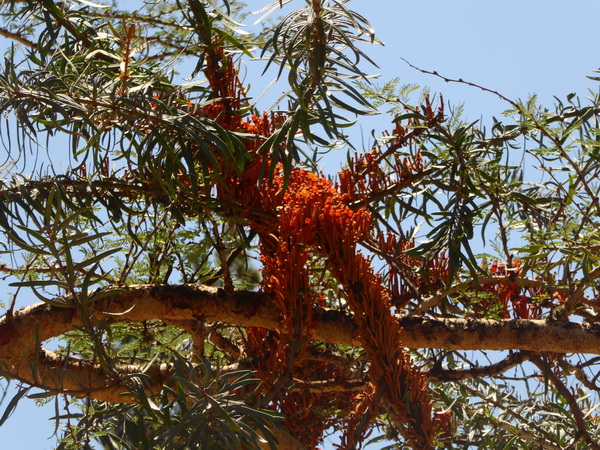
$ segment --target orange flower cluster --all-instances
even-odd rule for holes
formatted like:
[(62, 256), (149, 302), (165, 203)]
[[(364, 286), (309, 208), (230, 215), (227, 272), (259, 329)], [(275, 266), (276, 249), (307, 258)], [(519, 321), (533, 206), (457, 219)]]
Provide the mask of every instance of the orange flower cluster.
[(349, 413), (346, 423), (345, 431), (342, 436), (341, 444), (338, 448), (347, 449), (361, 448), (361, 441), (369, 437), (370, 432), (363, 430), (368, 424), (379, 412), (379, 406), (376, 400), (376, 390), (374, 385), (370, 384), (367, 389), (356, 397), (354, 406)]
[(542, 309), (540, 305), (533, 303), (532, 299), (537, 293), (534, 289), (530, 288), (525, 292), (520, 283), (521, 271), (521, 265), (520, 261), (516, 260), (505, 263), (497, 261), (493, 261), (489, 267), (489, 272), (491, 276), (499, 280), (492, 284), (489, 283), (481, 287), (482, 292), (490, 292), (494, 294), (492, 298), (484, 302), (483, 306), (487, 309), (494, 304), (499, 304), (501, 307), (500, 314), (502, 318), (510, 318), (512, 312), (513, 318), (526, 319), (536, 319), (541, 317)]
[(434, 419), (438, 424), (440, 432), (440, 438), (445, 439), (451, 439), (456, 429), (456, 422), (450, 410), (438, 410), (434, 412)]
[[(302, 392), (286, 392), (280, 381), (298, 379), (307, 381), (344, 376), (331, 363), (307, 364), (306, 346), (310, 341), (313, 332), (312, 321), (315, 309), (323, 299), (311, 290), (311, 258), (318, 253), (326, 257), (330, 271), (343, 288), (346, 301), (353, 313), (360, 330), (359, 338), (370, 361), (371, 391), (377, 390), (386, 398), (386, 402), (407, 426), (409, 441), (417, 448), (430, 448), (434, 435), (431, 400), (425, 378), (412, 363), (409, 354), (402, 348), (402, 331), (392, 312), (389, 292), (371, 266), (371, 261), (357, 249), (357, 244), (369, 234), (371, 226), (371, 215), (365, 207), (354, 209), (350, 206), (359, 193), (366, 194), (371, 188), (384, 189), (390, 185), (386, 175), (378, 172), (375, 152), (366, 156), (365, 170), (359, 172), (355, 169), (341, 173), (339, 186), (306, 170), (292, 170), (284, 189), (284, 179), (276, 172), (274, 177), (258, 177), (270, 167), (255, 151), (242, 174), (232, 173), (225, 178), (225, 184), (217, 187), (218, 196), (223, 200), (241, 205), (242, 215), (259, 235), (263, 268), (263, 289), (272, 294), (273, 302), (281, 317), (281, 325), (277, 331), (248, 330), (246, 350), (267, 390), (276, 389), (275, 403), (291, 418), (285, 425), (306, 445), (315, 445), (314, 436), (320, 436), (328, 424), (326, 420), (317, 421), (312, 410), (316, 407), (324, 410), (333, 406), (350, 412), (353, 401), (359, 401), (355, 414), (350, 414), (348, 430), (355, 430), (365, 410), (375, 411), (374, 396), (364, 395), (360, 397), (325, 394), (316, 395)], [(207, 56), (206, 73), (217, 100), (203, 112), (226, 129), (253, 134), (257, 137), (246, 142), (247, 150), (255, 150), (281, 123), (282, 117), (254, 116), (246, 121), (238, 114), (243, 92), (231, 59)], [(398, 164), (396, 182), (409, 179), (412, 171), (423, 169), (421, 156)], [(345, 442), (358, 442), (360, 437), (346, 433)]]
[(377, 241), (379, 250), (384, 254), (390, 256), (394, 259), (388, 263), (388, 271), (387, 285), (392, 297), (392, 303), (397, 308), (402, 308), (418, 294), (427, 294), (441, 289), (448, 284), (450, 276), (449, 263), (445, 250), (429, 261), (420, 260), (407, 254), (407, 250), (414, 248), (415, 239), (407, 239), (399, 241), (396, 234), (390, 233), (379, 233)]
[[(323, 236), (327, 234), (327, 230), (338, 235), (341, 229), (346, 231), (346, 242), (353, 246), (369, 231), (370, 217), (364, 208), (354, 213), (348, 206), (347, 196), (338, 194), (330, 181), (304, 170), (293, 170), (284, 195), (272, 195), (273, 191), (281, 193), (280, 178), (276, 183), (266, 184), (260, 204), (262, 208), (268, 207), (278, 211), (276, 224), (270, 224), (270, 239), (266, 240), (268, 244), (263, 243), (261, 259), (263, 263), (263, 289), (274, 294), (274, 301), (280, 311), (282, 319), (282, 329), (286, 330), (288, 343), (301, 340), (306, 343), (312, 334), (311, 324), (314, 308), (322, 300), (311, 291), (309, 267), (310, 250), (319, 245), (324, 246)], [(349, 251), (347, 256), (351, 257), (354, 251)], [(279, 204), (273, 204), (274, 200), (279, 200)]]
[(359, 338), (368, 357), (371, 362), (370, 377), (375, 386), (384, 386), (384, 396), (391, 407), (408, 426), (408, 436), (411, 445), (416, 448), (430, 448), (435, 432), (434, 425), (431, 417), (432, 407), (429, 391), (425, 378), (412, 363), (409, 355), (402, 347), (402, 330), (396, 318), (391, 314), (392, 307), (389, 291), (384, 287), (382, 278), (374, 272), (369, 259), (355, 249), (355, 243), (352, 238), (346, 238), (344, 231), (352, 236), (351, 225), (338, 231), (337, 235), (330, 234), (332, 230), (325, 228), (322, 233), (323, 242), (321, 248), (330, 250), (328, 256), (333, 274), (344, 287), (347, 302), (353, 312), (360, 331)]
[[(284, 425), (290, 433), (294, 436), (307, 448), (316, 448), (326, 430), (335, 425), (339, 425), (343, 418), (338, 417), (338, 411), (350, 411), (356, 404), (356, 398), (363, 394), (357, 393), (346, 393), (340, 396), (338, 392), (309, 392), (301, 390), (293, 390), (277, 396), (270, 406), (273, 410), (277, 410), (285, 414)], [(263, 389), (268, 391), (273, 387), (281, 373), (276, 371), (285, 365), (280, 358), (281, 343), (283, 339), (276, 333), (260, 329), (254, 328), (248, 330), (245, 345), (245, 350), (253, 362), (253, 367), (257, 372), (258, 377), (263, 381)], [(291, 369), (292, 380), (305, 381), (321, 381), (325, 380), (334, 384), (343, 385), (347, 378), (340, 369), (329, 363), (312, 359), (308, 355), (298, 359)]]
[(204, 114), (215, 121), (219, 125), (224, 128), (229, 130), (236, 131), (240, 129), (243, 119), (239, 112), (242, 108), (243, 97), (245, 96), (245, 91), (241, 82), (238, 77), (237, 70), (233, 62), (231, 55), (226, 55), (224, 48), (216, 44), (205, 54), (206, 66), (204, 72), (211, 87), (212, 97), (217, 100), (212, 104), (204, 108)]
[[(330, 263), (332, 273), (344, 287), (347, 301), (361, 330), (360, 339), (372, 363), (371, 378), (374, 385), (385, 384), (388, 400), (401, 414), (406, 422), (414, 423), (414, 441), (423, 445), (429, 444), (433, 436), (433, 423), (431, 419), (431, 404), (425, 380), (411, 363), (410, 358), (401, 346), (402, 332), (391, 311), (390, 296), (379, 275), (374, 273), (369, 260), (357, 250), (357, 245), (370, 231), (371, 217), (366, 208), (350, 209), (352, 193), (340, 193), (329, 180), (304, 170), (293, 170), (284, 194), (281, 177), (277, 177), (271, 182), (263, 180), (260, 190), (251, 195), (245, 194), (246, 201), (254, 199), (245, 206), (268, 211), (277, 211), (277, 219), (272, 221), (249, 217), (252, 227), (260, 231), (263, 268), (263, 289), (272, 293), (281, 317), (281, 327), (276, 340), (269, 346), (270, 358), (261, 362), (264, 366), (259, 372), (269, 378), (269, 374), (294, 374), (297, 369), (296, 362), (302, 360), (302, 348), (310, 339), (312, 332), (311, 323), (314, 309), (321, 299), (311, 292), (309, 265), (311, 250), (325, 255)], [(256, 179), (249, 184), (239, 180), (227, 192), (240, 188), (240, 182), (248, 189), (256, 189)], [(276, 381), (270, 378), (266, 384), (271, 385)], [(411, 397), (410, 405), (405, 401)]]
[(280, 232), (286, 228), (293, 230), (301, 244), (313, 247), (327, 257), (332, 275), (343, 285), (346, 300), (361, 331), (359, 338), (371, 362), (370, 374), (374, 387), (383, 384), (386, 398), (405, 423), (410, 423), (411, 436), (414, 444), (425, 449), (432, 442), (434, 427), (431, 417), (431, 401), (425, 379), (413, 365), (409, 356), (402, 347), (402, 331), (391, 311), (390, 292), (384, 287), (381, 277), (372, 269), (370, 259), (357, 250), (357, 243), (366, 237), (370, 229), (371, 217), (365, 207), (354, 211), (348, 207), (353, 197), (351, 192), (341, 193), (328, 181), (305, 171), (294, 171), (278, 217), (286, 224), (280, 223)]
[(374, 147), (371, 151), (360, 156), (356, 156), (352, 159), (350, 168), (343, 170), (339, 173), (339, 190), (350, 195), (352, 201), (387, 190), (394, 189), (398, 190), (407, 185), (413, 180), (414, 176), (424, 171), (424, 161), (420, 151), (413, 156), (407, 156), (402, 159), (396, 158), (395, 162), (385, 171), (381, 165), (382, 152), (380, 148)]

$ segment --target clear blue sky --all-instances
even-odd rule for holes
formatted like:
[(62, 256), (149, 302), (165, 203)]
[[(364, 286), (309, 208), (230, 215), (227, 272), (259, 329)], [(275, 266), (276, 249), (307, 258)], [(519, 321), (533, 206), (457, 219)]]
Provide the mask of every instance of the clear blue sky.
[[(401, 58), (405, 58), (415, 65), (454, 78), (462, 78), (498, 91), (511, 99), (524, 98), (533, 93), (539, 94), (540, 101), (549, 107), (553, 104), (553, 95), (563, 98), (572, 91), (585, 98), (589, 88), (598, 91), (598, 83), (585, 78), (600, 66), (600, 53), (598, 23), (600, 16), (600, 2), (593, 0), (574, 0), (570, 2), (555, 0), (506, 0), (501, 2), (454, 0), (403, 1), (399, 0), (355, 0), (348, 5), (362, 14), (372, 22), (385, 46), (368, 48), (369, 55), (379, 64), (382, 81), (398, 76), (403, 83), (415, 83), (430, 87), (432, 91), (441, 93), (454, 104), (465, 102), (465, 118), (471, 120), (499, 115), (508, 106), (493, 96), (462, 85), (450, 84), (412, 70)], [(53, 432), (53, 423), (47, 419), (54, 414), (53, 407), (36, 408), (31, 401), (22, 401), (13, 415), (0, 430), (0, 448), (10, 450), (38, 450), (51, 449), (55, 441), (49, 438)], [(385, 117), (364, 125), (364, 132), (368, 135), (372, 127), (379, 131), (388, 128), (389, 122)], [(261, 7), (268, 0), (252, 0), (248, 2)], [(303, 3), (296, 0), (296, 6)]]

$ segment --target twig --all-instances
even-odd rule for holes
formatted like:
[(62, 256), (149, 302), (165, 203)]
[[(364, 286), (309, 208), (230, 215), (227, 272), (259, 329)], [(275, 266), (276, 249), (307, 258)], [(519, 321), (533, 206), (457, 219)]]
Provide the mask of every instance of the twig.
[(597, 450), (600, 449), (600, 445), (591, 437), (587, 429), (584, 415), (577, 402), (577, 400), (560, 378), (555, 374), (551, 368), (544, 364), (540, 357), (531, 358), (531, 362), (537, 366), (543, 374), (543, 375), (549, 379), (556, 388), (560, 394), (568, 403), (576, 423), (579, 434), (590, 447)]
[(456, 79), (447, 77), (440, 74), (436, 71), (429, 71), (418, 67), (413, 65), (409, 61), (404, 58), (400, 58), (412, 68), (422, 73), (435, 76), (447, 82), (458, 83), (463, 84), (474, 87), (481, 90), (495, 95), (504, 101), (508, 102), (510, 104), (515, 108), (520, 111), (520, 108), (517, 103), (511, 100), (503, 95), (497, 91), (493, 90), (472, 82), (466, 81), (461, 78)]
[[(555, 449), (557, 448), (554, 443), (552, 443), (541, 436), (548, 434), (544, 430), (526, 418), (513, 408), (508, 409), (500, 402), (488, 396), (484, 397), (482, 393), (472, 388), (466, 384), (464, 384), (460, 387), (475, 396), (481, 398), (492, 405), (493, 405), (501, 410), (505, 411), (513, 417), (521, 422), (530, 425), (528, 426), (541, 434), (534, 440), (545, 448)], [(520, 434), (518, 429), (511, 429), (510, 431)], [(487, 416), (479, 416), (483, 418), (487, 418)], [(497, 423), (495, 419), (493, 423)]]
[(499, 427), (509, 432), (518, 435), (522, 439), (527, 442), (534, 442), (540, 445), (541, 448), (553, 450), (560, 450), (562, 447), (542, 438), (531, 433), (526, 430), (516, 426), (499, 418), (493, 421), (494, 425)]
[(34, 49), (38, 47), (38, 44), (31, 41), (21, 36), (20, 34), (11, 32), (3, 28), (0, 28), (0, 36), (6, 37), (26, 46)]
[(367, 387), (368, 382), (364, 380), (343, 380), (333, 379), (329, 380), (307, 381), (297, 379), (293, 379), (293, 385), (290, 389), (290, 391), (306, 391), (315, 394), (338, 392), (363, 392)]

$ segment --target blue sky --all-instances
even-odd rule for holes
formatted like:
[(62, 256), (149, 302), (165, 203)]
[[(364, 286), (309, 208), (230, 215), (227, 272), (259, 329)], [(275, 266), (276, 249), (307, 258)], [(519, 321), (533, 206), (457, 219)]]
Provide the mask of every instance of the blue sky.
[[(600, 51), (598, 25), (600, 14), (600, 2), (589, 0), (560, 1), (556, 0), (506, 0), (502, 2), (455, 0), (392, 1), (388, 0), (355, 0), (348, 5), (362, 14), (371, 21), (385, 46), (368, 48), (367, 52), (378, 64), (380, 69), (365, 66), (365, 70), (381, 73), (381, 82), (399, 76), (402, 83), (413, 83), (430, 87), (432, 92), (442, 93), (452, 104), (465, 103), (465, 119), (474, 120), (499, 116), (508, 106), (493, 95), (462, 85), (446, 83), (434, 77), (424, 75), (410, 68), (401, 58), (405, 58), (416, 66), (454, 78), (462, 78), (500, 92), (511, 99), (524, 98), (537, 92), (540, 102), (551, 108), (554, 95), (562, 99), (572, 91), (583, 97), (588, 96), (588, 87), (597, 92), (599, 83), (585, 78), (600, 66)], [(31, 400), (20, 402), (17, 410), (0, 429), (0, 447), (7, 449), (30, 450), (52, 449), (55, 441), (51, 437), (54, 423), (48, 420), (54, 413), (54, 407), (36, 408)], [(368, 122), (362, 129), (367, 136), (373, 128), (380, 131), (389, 127), (389, 119), (382, 117)], [(261, 7), (266, 1), (249, 1)], [(295, 5), (301, 5), (302, 1), (296, 0)]]

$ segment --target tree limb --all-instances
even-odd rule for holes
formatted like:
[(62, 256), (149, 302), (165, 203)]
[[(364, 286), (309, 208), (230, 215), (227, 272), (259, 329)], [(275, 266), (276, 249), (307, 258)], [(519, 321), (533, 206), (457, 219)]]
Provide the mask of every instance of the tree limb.
[[(222, 289), (198, 285), (138, 285), (123, 288), (122, 292), (111, 295), (94, 303), (93, 320), (109, 323), (128, 322), (143, 322), (154, 319), (161, 319), (168, 323), (221, 322), (237, 326), (275, 329), (280, 326), (279, 314), (266, 293), (238, 291), (228, 294)], [(452, 350), (517, 350), (537, 352), (600, 354), (600, 324), (552, 322), (537, 320), (441, 319), (397, 317), (403, 329), (402, 344), (410, 348), (436, 348)], [(43, 369), (44, 375), (59, 367), (89, 372), (93, 369), (76, 360), (64, 367), (65, 360), (53, 361), (46, 353), (39, 353), (40, 343), (81, 326), (82, 321), (76, 308), (58, 307), (42, 303), (21, 309), (0, 319), (0, 362), (4, 371), (31, 384), (42, 382), (50, 384), (47, 380), (41, 380), (39, 371)], [(314, 316), (314, 332), (312, 339), (329, 343), (359, 346), (358, 330), (351, 315), (340, 311), (317, 309)], [(104, 390), (114, 389), (118, 398), (125, 388), (115, 389), (118, 380), (110, 380), (108, 385), (103, 385)], [(92, 377), (86, 385), (89, 389), (98, 391), (97, 380)], [(518, 355), (501, 362), (497, 366), (517, 363)], [(444, 377), (464, 377), (464, 373), (458, 374), (444, 373)], [(106, 384), (107, 374), (98, 372), (96, 376), (102, 375)], [(68, 304), (68, 297), (56, 300)], [(68, 389), (83, 389), (79, 386)], [(46, 355), (44, 360), (38, 355)]]
[[(600, 354), (600, 324), (595, 324), (537, 320), (514, 320), (435, 318), (428, 318), (396, 315), (403, 329), (403, 346), (411, 348), (435, 348), (451, 350), (523, 350), (537, 352)], [(280, 326), (278, 313), (267, 294), (258, 292), (238, 291), (228, 294), (222, 289), (199, 285), (137, 285), (122, 288), (122, 293), (114, 294), (94, 303), (95, 319), (110, 323), (125, 322), (142, 322), (154, 319), (160, 319), (168, 322), (194, 319), (209, 322), (220, 322), (237, 326), (275, 329)], [(18, 360), (23, 351), (33, 342), (36, 328), (40, 342), (64, 333), (82, 324), (75, 308), (59, 308), (40, 303), (15, 311), (13, 318), (0, 318), (0, 360)], [(314, 317), (314, 340), (337, 344), (358, 346), (357, 329), (351, 314), (340, 311), (317, 308)], [(54, 301), (69, 303), (69, 298), (59, 298)]]

